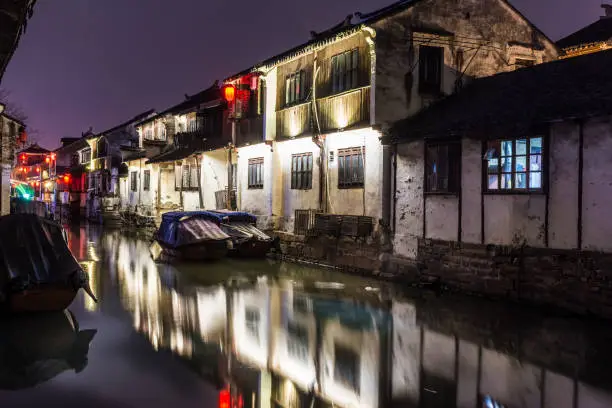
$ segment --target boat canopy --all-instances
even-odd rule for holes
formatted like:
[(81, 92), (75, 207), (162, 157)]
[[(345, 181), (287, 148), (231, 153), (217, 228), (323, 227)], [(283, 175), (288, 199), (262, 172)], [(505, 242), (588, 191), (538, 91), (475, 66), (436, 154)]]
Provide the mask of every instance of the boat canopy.
[(57, 223), (44, 219), (32, 214), (15, 214), (0, 217), (0, 302), (6, 299), (7, 295), (43, 285), (64, 285), (77, 290), (87, 284), (87, 276), (68, 248), (63, 228)]
[(217, 241), (228, 240), (230, 237), (220, 229), (218, 220), (211, 213), (204, 211), (194, 211), (192, 212), (175, 212), (167, 213), (162, 216), (162, 222), (157, 234), (157, 239), (164, 244), (172, 248), (178, 248), (184, 246), (213, 241)]
[(257, 220), (256, 216), (247, 212), (241, 212), (222, 210), (215, 210), (213, 211), (209, 211), (210, 213), (219, 219), (219, 222), (241, 223), (250, 223), (255, 224)]

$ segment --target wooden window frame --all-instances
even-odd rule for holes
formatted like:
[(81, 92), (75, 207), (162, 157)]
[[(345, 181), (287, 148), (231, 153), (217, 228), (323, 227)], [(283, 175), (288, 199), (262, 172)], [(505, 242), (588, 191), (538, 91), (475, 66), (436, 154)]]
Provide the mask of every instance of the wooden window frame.
[(303, 70), (299, 70), (286, 76), (285, 81), (285, 97), (284, 106), (287, 107), (299, 104), (303, 102), (307, 99), (306, 90), (306, 72)]
[(331, 67), (332, 95), (345, 92), (359, 87), (360, 65), (361, 64), (360, 57), (359, 48), (354, 48), (352, 49), (332, 56), (331, 61)]
[(425, 146), (425, 164), (424, 168), (425, 186), (425, 194), (446, 194), (455, 195), (461, 193), (461, 143), (458, 141), (449, 141), (447, 142), (427, 142)]
[[(483, 163), (483, 192), (487, 194), (541, 194), (546, 193), (548, 164), (547, 157), (547, 138), (541, 134), (534, 136), (496, 139), (485, 142), (485, 157)], [(502, 149), (505, 143), (511, 143), (512, 150), (511, 154), (503, 154)], [(517, 152), (517, 141), (525, 141), (525, 153)], [(532, 145), (536, 140), (540, 140), (539, 152), (532, 152)], [(520, 175), (524, 176), (525, 188), (516, 187)], [(531, 187), (531, 182), (534, 177), (539, 177), (539, 187)], [(539, 170), (531, 170), (531, 164), (539, 164)], [(524, 170), (518, 170), (519, 162), (524, 162)], [(501, 164), (504, 162), (509, 163), (509, 170)], [(496, 177), (496, 188), (491, 188)], [(496, 159), (496, 164), (489, 163)], [(534, 157), (536, 162), (531, 162)], [(496, 151), (498, 145), (500, 150)], [(534, 149), (539, 148), (535, 145)]]
[(259, 157), (257, 158), (252, 158), (248, 160), (248, 166), (247, 181), (248, 189), (264, 189), (264, 157)]
[(138, 190), (138, 172), (136, 171), (131, 171), (130, 174), (130, 191), (133, 192), (137, 192)]
[[(179, 165), (175, 165), (175, 191), (195, 191), (199, 190), (198, 183), (198, 175), (199, 167), (196, 165), (191, 163), (183, 164)], [(180, 169), (180, 184), (178, 181), (176, 172), (179, 167)], [(194, 167), (196, 172), (194, 178), (193, 170), (194, 172)], [(185, 172), (187, 172), (187, 177), (185, 177)]]
[(420, 94), (439, 95), (442, 91), (442, 87), (444, 60), (444, 48), (441, 47), (421, 45), (419, 48), (419, 84), (418, 89)]
[(313, 152), (307, 152), (305, 153), (293, 154), (291, 158), (291, 190), (308, 190), (312, 189), (313, 169)]
[[(338, 173), (338, 189), (365, 188), (365, 178), (366, 152), (365, 147), (351, 147), (349, 148), (338, 149), (337, 153)], [(357, 180), (346, 180), (347, 174), (351, 174), (354, 161), (353, 157), (357, 157), (358, 173), (360, 170), (361, 174), (357, 176)], [(346, 157), (351, 157), (350, 161), (349, 168), (345, 167), (347, 161)], [(359, 171), (359, 157), (361, 157), (361, 168)]]
[(151, 174), (150, 170), (144, 170), (143, 179), (143, 191), (149, 191), (150, 189), (150, 174)]

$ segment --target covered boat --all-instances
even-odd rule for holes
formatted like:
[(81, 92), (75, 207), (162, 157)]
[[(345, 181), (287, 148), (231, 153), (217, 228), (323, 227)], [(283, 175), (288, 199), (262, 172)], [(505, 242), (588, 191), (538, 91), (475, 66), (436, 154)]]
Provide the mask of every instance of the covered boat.
[(186, 260), (190, 261), (219, 259), (227, 255), (230, 237), (220, 227), (218, 218), (209, 212), (203, 211), (194, 211), (190, 212), (170, 212), (163, 215), (161, 225), (156, 234), (156, 239), (151, 248), (154, 259), (159, 261)]
[(273, 239), (256, 227), (257, 217), (247, 212), (237, 212), (221, 210), (209, 211), (218, 218), (222, 230), (231, 237), (232, 245), (230, 253), (244, 257), (264, 257), (270, 249), (273, 243)]
[(62, 311), (71, 304), (79, 289), (83, 289), (95, 300), (90, 288), (88, 276), (73, 256), (67, 245), (65, 232), (61, 225), (32, 214), (15, 214), (0, 217), (0, 306), (4, 311), (21, 312)]
[(0, 321), (0, 389), (13, 390), (29, 388), (49, 380), (66, 371), (82, 372), (87, 365), (89, 346), (97, 330), (80, 330), (79, 325), (74, 316), (68, 310), (59, 312), (41, 313), (6, 317)]

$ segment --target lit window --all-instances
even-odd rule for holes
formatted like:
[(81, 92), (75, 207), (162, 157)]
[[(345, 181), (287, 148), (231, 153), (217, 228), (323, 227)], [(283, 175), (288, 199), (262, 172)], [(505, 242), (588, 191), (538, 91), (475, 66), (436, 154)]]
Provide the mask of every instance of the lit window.
[(487, 156), (487, 191), (540, 191), (543, 187), (543, 138), (538, 136), (533, 138), (501, 140), (492, 141), (488, 143)]
[(294, 104), (299, 103), (306, 99), (305, 86), (305, 72), (301, 70), (287, 76), (285, 84), (285, 105), (288, 106)]

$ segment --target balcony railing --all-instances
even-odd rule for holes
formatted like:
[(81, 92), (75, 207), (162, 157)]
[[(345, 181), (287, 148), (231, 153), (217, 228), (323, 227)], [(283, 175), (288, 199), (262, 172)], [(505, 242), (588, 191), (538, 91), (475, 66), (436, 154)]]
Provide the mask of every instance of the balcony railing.
[(179, 148), (184, 148), (198, 150), (204, 148), (206, 139), (211, 136), (210, 132), (209, 132), (204, 129), (200, 128), (192, 131), (182, 132), (177, 133), (174, 137), (174, 145)]
[(309, 102), (286, 108), (277, 112), (276, 117), (277, 133), (277, 137), (295, 137), (310, 133), (312, 130), (311, 122), (312, 114), (312, 104)]
[(317, 100), (318, 118), (321, 131), (335, 131), (341, 129), (349, 128), (364, 123), (368, 123), (370, 119), (370, 85), (343, 93), (322, 98)]

